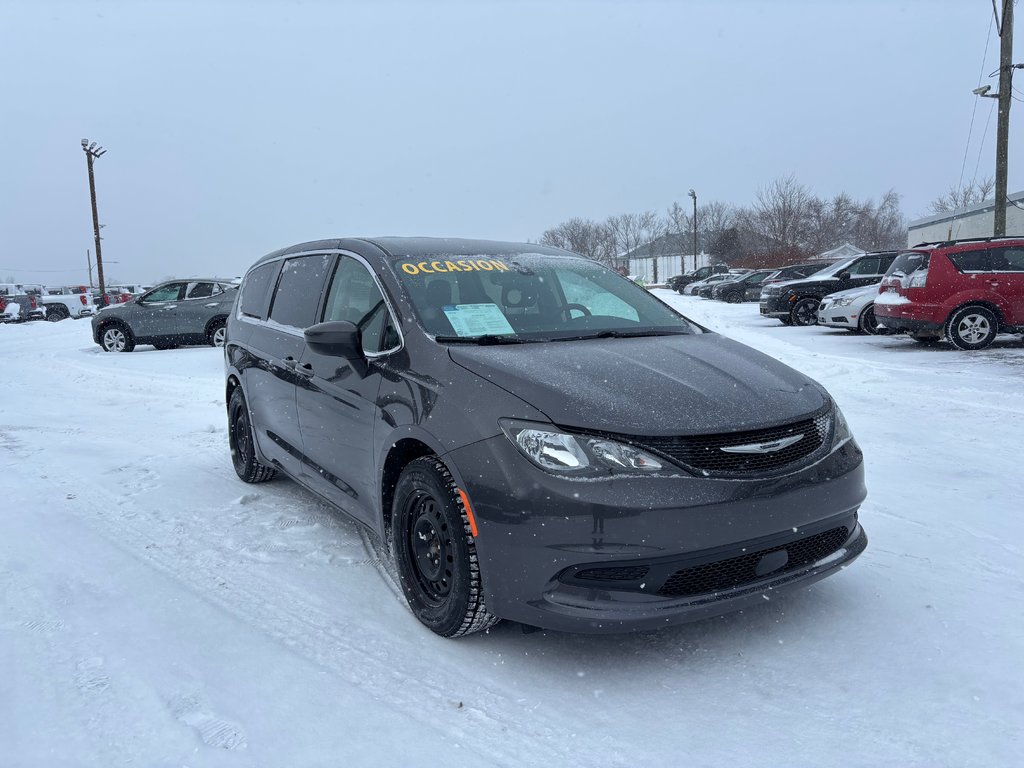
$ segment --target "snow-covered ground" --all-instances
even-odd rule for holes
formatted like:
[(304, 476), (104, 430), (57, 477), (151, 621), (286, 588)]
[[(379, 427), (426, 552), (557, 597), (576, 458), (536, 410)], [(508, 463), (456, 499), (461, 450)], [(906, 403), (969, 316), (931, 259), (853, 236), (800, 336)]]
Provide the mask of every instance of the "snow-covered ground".
[(247, 487), (234, 476), (227, 451), (221, 355), (213, 347), (103, 355), (84, 321), (0, 326), (0, 766), (398, 766), (1021, 766), (1024, 701), (1024, 344), (1004, 336), (989, 350), (973, 354), (815, 328), (790, 328), (759, 318), (755, 304), (730, 305), (655, 291), (695, 319), (797, 367), (825, 384), (839, 401), (866, 455), (869, 495), (861, 513), (871, 544), (849, 569), (797, 594), (774, 598), (752, 611), (656, 632), (604, 637), (523, 631), (505, 622), (486, 634), (452, 642), (435, 637), (415, 621), (352, 524), (287, 480)]

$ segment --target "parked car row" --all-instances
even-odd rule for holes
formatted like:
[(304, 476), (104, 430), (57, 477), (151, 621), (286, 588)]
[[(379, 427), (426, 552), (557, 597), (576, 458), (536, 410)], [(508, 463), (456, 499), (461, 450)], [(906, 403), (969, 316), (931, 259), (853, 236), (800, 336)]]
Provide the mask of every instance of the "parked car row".
[(23, 284), (0, 284), (0, 322), (19, 322), (44, 319), (52, 321), (58, 321), (70, 318), (83, 318), (95, 313), (95, 305), (91, 296), (84, 292), (78, 292), (69, 287), (50, 288), (39, 285)]
[(944, 339), (960, 350), (977, 350), (990, 346), (999, 334), (1024, 334), (1024, 237), (980, 238), (923, 243), (901, 251), (884, 251), (861, 254), (826, 267), (805, 278), (771, 283), (760, 271), (741, 276), (719, 275), (713, 284), (697, 289), (721, 300), (742, 301), (751, 286), (760, 285), (760, 315), (780, 320), (784, 325), (836, 327), (862, 333), (905, 334), (918, 343), (934, 343)]

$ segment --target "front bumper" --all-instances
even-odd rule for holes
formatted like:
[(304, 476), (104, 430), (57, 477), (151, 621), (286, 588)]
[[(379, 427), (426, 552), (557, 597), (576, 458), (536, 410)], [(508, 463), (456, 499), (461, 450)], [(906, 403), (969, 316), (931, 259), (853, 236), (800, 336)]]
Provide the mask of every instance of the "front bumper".
[[(866, 536), (857, 521), (857, 510), (865, 495), (861, 451), (851, 439), (818, 462), (786, 476), (747, 480), (729, 480), (680, 475), (571, 480), (544, 472), (528, 462), (503, 435), (457, 450), (445, 456), (459, 484), (469, 495), (478, 526), (477, 546), (486, 603), (493, 614), (534, 626), (584, 633), (620, 632), (668, 626), (735, 610), (784, 589), (800, 587), (835, 572), (858, 556), (866, 545)], [(677, 585), (694, 573), (731, 568), (741, 561), (746, 570), (740, 579), (698, 581), (681, 590)], [(810, 539), (828, 534), (829, 550), (814, 550), (810, 559), (790, 553), (804, 552)]]
[(789, 300), (788, 294), (782, 295), (763, 296), (760, 298), (759, 309), (761, 315), (763, 316), (781, 319), (789, 316), (793, 304)]
[(817, 311), (817, 324), (825, 326), (856, 330), (859, 326), (859, 313), (856, 311), (852, 311), (850, 305), (842, 306), (837, 306), (829, 302), (823, 301), (820, 305)]

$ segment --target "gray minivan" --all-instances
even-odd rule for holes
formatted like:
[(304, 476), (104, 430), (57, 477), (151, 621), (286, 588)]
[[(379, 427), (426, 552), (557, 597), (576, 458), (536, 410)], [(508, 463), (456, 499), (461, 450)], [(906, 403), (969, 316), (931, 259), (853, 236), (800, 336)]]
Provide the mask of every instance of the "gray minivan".
[(645, 290), (594, 261), (536, 244), (429, 238), (352, 238), (304, 243), (268, 254), (247, 271), (226, 329), (225, 360), (230, 451), (236, 473), (245, 482), (262, 482), (281, 472), (346, 513), (377, 537), (393, 560), (410, 608), (423, 624), (444, 637), (484, 630), (501, 617), (538, 627), (584, 632), (613, 632), (660, 627), (761, 603), (766, 593), (801, 587), (836, 572), (860, 554), (867, 541), (857, 513), (865, 494), (862, 455), (836, 403), (819, 384), (768, 356), (718, 335), (682, 316)]

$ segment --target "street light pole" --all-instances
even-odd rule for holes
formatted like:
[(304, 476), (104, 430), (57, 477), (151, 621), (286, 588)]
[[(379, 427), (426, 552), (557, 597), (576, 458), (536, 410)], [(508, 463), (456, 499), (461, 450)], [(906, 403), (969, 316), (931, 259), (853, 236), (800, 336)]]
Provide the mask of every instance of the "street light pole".
[(91, 142), (87, 139), (81, 139), (81, 146), (87, 157), (87, 161), (95, 242), (97, 254), (96, 262), (99, 287), (101, 294), (105, 291), (105, 287), (101, 249), (100, 226), (98, 216), (93, 166), (94, 160), (106, 153), (105, 149), (97, 146), (96, 142)]
[(697, 231), (697, 196), (694, 189), (690, 188), (688, 193), (693, 201), (693, 248), (694, 258), (693, 265), (695, 271), (697, 268), (696, 262), (697, 256), (697, 244), (698, 238)]
[(999, 29), (1001, 40), (997, 129), (994, 225), (993, 237), (1005, 237), (1006, 229), (1007, 178), (1008, 172), (1008, 148), (1009, 116), (1011, 104), (1013, 67), (1012, 63), (1013, 17), (1014, 0), (1004, 0), (1002, 17)]

